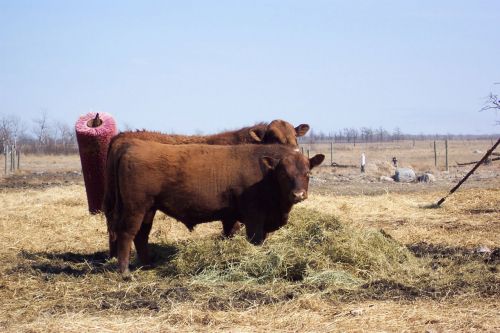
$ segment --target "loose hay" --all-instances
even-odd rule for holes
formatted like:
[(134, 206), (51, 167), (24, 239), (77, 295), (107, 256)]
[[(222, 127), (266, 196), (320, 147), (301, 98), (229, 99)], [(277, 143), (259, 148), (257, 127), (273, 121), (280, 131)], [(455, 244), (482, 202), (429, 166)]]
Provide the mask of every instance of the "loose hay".
[(209, 238), (195, 241), (189, 240), (178, 245), (178, 255), (164, 270), (176, 276), (185, 276), (206, 281), (213, 280), (218, 283), (225, 281), (263, 284), (290, 281), (323, 281), (323, 288), (328, 287), (336, 289), (340, 286), (358, 286), (374, 278), (388, 278), (397, 274), (405, 274), (409, 266), (414, 270), (419, 264), (407, 248), (377, 230), (356, 230), (342, 223), (336, 217), (305, 208), (297, 208), (291, 215), (290, 224), (275, 234), (261, 247), (252, 246), (241, 236), (229, 241)]

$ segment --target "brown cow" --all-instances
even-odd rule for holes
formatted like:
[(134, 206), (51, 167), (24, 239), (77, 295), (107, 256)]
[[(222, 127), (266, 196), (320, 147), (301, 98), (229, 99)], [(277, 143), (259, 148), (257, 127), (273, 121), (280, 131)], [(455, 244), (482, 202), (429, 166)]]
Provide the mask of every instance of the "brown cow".
[(156, 132), (146, 131), (135, 131), (122, 132), (113, 139), (121, 141), (133, 138), (138, 139), (152, 141), (167, 144), (194, 144), (231, 145), (257, 143), (271, 144), (278, 143), (298, 147), (297, 138), (305, 135), (309, 129), (309, 125), (302, 124), (294, 128), (291, 124), (283, 120), (273, 120), (270, 124), (260, 123), (253, 126), (243, 128), (238, 130), (228, 131), (222, 133), (205, 136), (199, 136), (173, 135)]
[[(196, 143), (216, 145), (233, 145), (249, 143), (264, 144), (270, 144), (277, 143), (292, 146), (298, 148), (297, 138), (306, 134), (309, 129), (309, 125), (302, 124), (294, 128), (291, 124), (283, 120), (273, 120), (270, 124), (262, 123), (240, 129), (207, 136), (198, 136), (170, 135), (157, 132), (143, 131), (137, 131), (123, 132), (114, 137), (110, 143), (108, 152), (107, 165), (107, 178), (104, 193), (103, 206), (107, 206), (110, 210), (116, 200), (113, 196), (113, 192), (106, 189), (113, 188), (115, 180), (113, 171), (117, 167), (113, 164), (119, 157), (121, 146), (133, 139), (137, 139), (157, 142), (167, 144), (185, 144)], [(241, 227), (236, 221), (233, 226), (223, 225), (223, 232), (225, 236), (230, 237)], [(154, 218), (154, 213), (145, 216), (152, 221), (147, 223), (151, 223)], [(109, 255), (113, 257), (117, 254), (113, 252)]]
[(185, 224), (190, 230), (199, 223), (222, 220), (224, 225), (232, 226), (237, 220), (245, 224), (247, 237), (253, 244), (261, 244), (268, 233), (276, 230), (287, 223), (289, 213), (293, 204), (305, 199), (307, 195), (310, 170), (322, 162), (325, 155), (318, 154), (309, 160), (293, 148), (282, 145), (243, 145), (229, 146), (195, 145), (168, 145), (140, 140), (130, 140), (126, 145), (122, 145), (119, 160), (115, 161), (116, 187), (108, 190), (115, 192), (116, 202), (112, 207), (104, 207), (107, 220), (110, 240), (110, 252), (117, 250), (120, 271), (127, 276), (131, 244), (133, 240), (141, 263), (150, 263), (147, 244), (152, 220), (146, 217), (159, 210)]

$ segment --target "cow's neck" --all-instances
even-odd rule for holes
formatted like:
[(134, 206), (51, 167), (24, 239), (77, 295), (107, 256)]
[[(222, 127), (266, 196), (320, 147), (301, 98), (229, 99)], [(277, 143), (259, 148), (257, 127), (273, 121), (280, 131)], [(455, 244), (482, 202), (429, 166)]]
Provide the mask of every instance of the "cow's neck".
[(280, 190), (279, 184), (272, 172), (266, 176), (267, 181), (270, 186), (267, 186), (268, 190), (266, 191), (267, 197), (267, 202), (274, 207), (278, 207), (280, 213), (287, 214), (290, 212), (293, 205), (287, 198), (283, 198), (283, 196)]

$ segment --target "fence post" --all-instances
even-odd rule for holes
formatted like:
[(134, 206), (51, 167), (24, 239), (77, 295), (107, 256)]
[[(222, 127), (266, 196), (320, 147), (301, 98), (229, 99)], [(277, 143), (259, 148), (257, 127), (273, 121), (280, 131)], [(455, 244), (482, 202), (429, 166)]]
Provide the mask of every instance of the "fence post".
[(21, 151), (19, 147), (17, 150), (17, 170), (20, 170), (20, 159)]
[(307, 149), (307, 154), (308, 160), (310, 157), (310, 151), (311, 150)]
[(7, 161), (7, 160), (9, 157), (9, 146), (5, 145), (4, 147), (3, 145), (3, 150), (5, 158), (5, 173), (6, 175), (9, 171), (9, 165)]
[(446, 171), (449, 171), (448, 162), (448, 139), (446, 139), (445, 142), (445, 154), (446, 158), (445, 156), (446, 166)]
[(436, 146), (436, 142), (434, 139), (434, 155), (435, 167), (437, 167), (437, 155)]
[(334, 164), (333, 163), (333, 142), (331, 142), (330, 145), (331, 161), (330, 165)]
[(11, 172), (14, 172), (15, 170), (15, 148), (13, 145), (11, 148)]
[(6, 145), (4, 145), (4, 158), (5, 156), (4, 161), (5, 167), (4, 171), (5, 175), (7, 175), (8, 169), (8, 161), (7, 163), (8, 155), (8, 146)]

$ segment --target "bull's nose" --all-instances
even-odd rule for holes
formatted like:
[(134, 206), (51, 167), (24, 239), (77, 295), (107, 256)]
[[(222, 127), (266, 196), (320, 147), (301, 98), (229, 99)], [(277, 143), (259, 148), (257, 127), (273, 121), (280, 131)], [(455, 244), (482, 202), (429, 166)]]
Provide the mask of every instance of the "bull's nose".
[(299, 202), (305, 199), (306, 199), (307, 195), (306, 191), (302, 191), (304, 190), (300, 191), (294, 191), (293, 194), (293, 198), (295, 202)]

